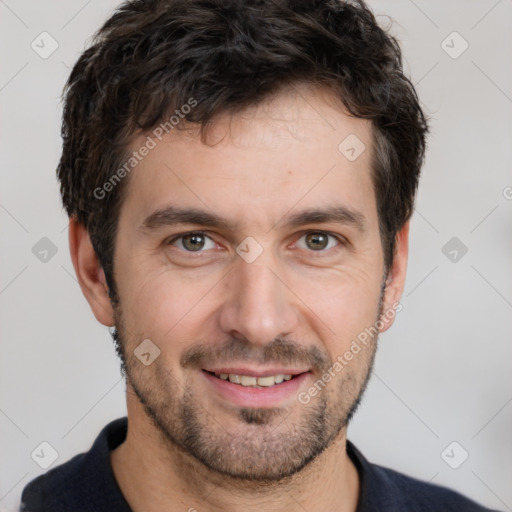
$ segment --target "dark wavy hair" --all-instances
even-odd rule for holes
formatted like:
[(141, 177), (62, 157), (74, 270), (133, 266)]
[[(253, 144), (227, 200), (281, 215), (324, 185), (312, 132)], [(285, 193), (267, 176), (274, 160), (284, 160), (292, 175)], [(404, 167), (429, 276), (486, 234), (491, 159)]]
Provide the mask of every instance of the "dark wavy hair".
[(63, 204), (68, 214), (86, 227), (109, 286), (111, 301), (117, 301), (113, 263), (114, 246), (119, 213), (128, 180), (123, 180), (101, 199), (93, 192), (105, 184), (128, 157), (128, 147), (134, 136), (152, 130), (193, 97), (198, 104), (184, 116), (187, 122), (199, 124), (202, 141), (207, 127), (219, 113), (235, 113), (260, 102), (290, 84), (308, 84), (330, 87), (352, 116), (371, 120), (373, 137), (372, 176), (376, 197), (385, 264), (388, 269), (393, 260), (396, 235), (411, 215), (424, 156), (428, 126), (412, 83), (403, 73), (399, 43), (377, 24), (375, 17), (363, 1), (320, 0), (133, 0), (124, 2), (95, 35), (91, 45), (78, 59), (65, 86), (62, 133), (63, 149), (57, 172), (60, 181)]

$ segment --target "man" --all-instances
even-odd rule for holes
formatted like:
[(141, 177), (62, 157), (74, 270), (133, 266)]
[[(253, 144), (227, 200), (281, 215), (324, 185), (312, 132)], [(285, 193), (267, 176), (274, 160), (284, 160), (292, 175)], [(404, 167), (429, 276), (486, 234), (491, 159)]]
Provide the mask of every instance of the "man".
[(64, 205), (69, 215), (70, 250), (80, 286), (98, 322), (115, 327), (114, 337), (126, 379), (128, 416), (106, 425), (91, 449), (33, 481), (23, 490), (23, 511), (296, 511), (484, 511), (482, 507), (454, 492), (369, 463), (347, 439), (347, 426), (366, 387), (375, 355), (378, 333), (388, 330), (400, 305), (407, 264), (409, 223), (425, 149), (427, 124), (410, 81), (403, 76), (399, 46), (378, 24), (364, 3), (297, 1), (157, 0), (127, 2), (107, 21), (73, 69), (66, 88), (63, 130), (63, 151), (58, 171)]

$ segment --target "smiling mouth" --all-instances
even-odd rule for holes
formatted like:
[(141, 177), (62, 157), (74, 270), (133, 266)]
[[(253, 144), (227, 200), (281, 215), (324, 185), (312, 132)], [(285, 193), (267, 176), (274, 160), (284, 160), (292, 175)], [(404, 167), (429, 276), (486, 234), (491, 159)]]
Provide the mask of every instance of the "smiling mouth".
[(219, 373), (203, 370), (207, 373), (221, 380), (223, 380), (246, 387), (259, 388), (263, 388), (277, 386), (285, 382), (293, 379), (304, 373), (294, 375), (286, 374), (279, 374), (261, 377), (234, 374), (232, 373)]

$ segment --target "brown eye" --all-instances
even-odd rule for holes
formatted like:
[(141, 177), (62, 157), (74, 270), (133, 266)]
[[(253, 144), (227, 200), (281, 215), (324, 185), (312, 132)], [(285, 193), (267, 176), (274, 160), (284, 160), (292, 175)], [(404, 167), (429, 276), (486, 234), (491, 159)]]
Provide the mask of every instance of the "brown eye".
[(326, 248), (328, 244), (329, 240), (327, 235), (323, 233), (310, 233), (306, 235), (306, 244), (310, 249), (315, 250), (322, 250)]
[(205, 243), (205, 239), (204, 235), (200, 234), (191, 234), (183, 236), (182, 240), (183, 245), (186, 249), (191, 251), (195, 251), (199, 250), (203, 248)]
[(202, 252), (203, 250), (210, 249), (215, 247), (214, 241), (204, 233), (200, 232), (192, 232), (183, 234), (175, 238), (168, 243), (171, 245), (173, 245), (187, 252)]
[(343, 245), (341, 241), (335, 236), (325, 232), (308, 232), (301, 237), (297, 243), (297, 246), (302, 249), (317, 252), (326, 252), (326, 253), (337, 246)]

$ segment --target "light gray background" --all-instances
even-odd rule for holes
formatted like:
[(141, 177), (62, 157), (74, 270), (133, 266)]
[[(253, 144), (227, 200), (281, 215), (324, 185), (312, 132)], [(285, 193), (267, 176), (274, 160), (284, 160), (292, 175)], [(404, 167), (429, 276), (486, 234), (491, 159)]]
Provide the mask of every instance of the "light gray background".
[[(406, 65), (431, 121), (432, 133), (411, 230), (411, 249), (407, 283), (396, 325), (382, 336), (375, 372), (362, 406), (349, 430), (349, 437), (369, 459), (425, 480), (450, 486), (489, 506), (512, 511), (512, 349), (510, 344), (512, 303), (511, 257), (512, 253), (512, 174), (512, 68), (510, 60), (512, 8), (510, 0), (451, 1), (373, 0), (370, 4), (377, 14), (389, 14), (394, 21), (392, 32), (401, 41)], [(52, 467), (89, 448), (97, 433), (107, 422), (125, 414), (124, 387), (108, 330), (96, 322), (76, 282), (67, 244), (67, 218), (61, 209), (55, 171), (60, 153), (60, 92), (71, 67), (86, 43), (118, 1), (28, 1), (0, 0), (1, 45), (0, 110), (1, 177), (0, 216), (2, 239), (0, 278), (1, 335), (0, 378), (0, 512), (15, 510), (23, 485), (43, 471), (30, 456), (43, 440), (49, 442), (60, 454)], [(45, 60), (30, 47), (43, 30), (49, 32), (60, 46)], [(440, 45), (455, 30), (469, 43), (469, 48), (455, 60)], [(44, 264), (31, 251), (41, 237), (48, 237), (59, 251)], [(443, 246), (455, 235), (469, 250), (454, 263), (442, 253)], [(457, 469), (450, 468), (440, 454), (453, 441), (459, 443), (448, 460), (457, 462), (466, 450), (470, 457)], [(463, 40), (451, 35), (444, 44), (453, 53), (462, 49)]]

